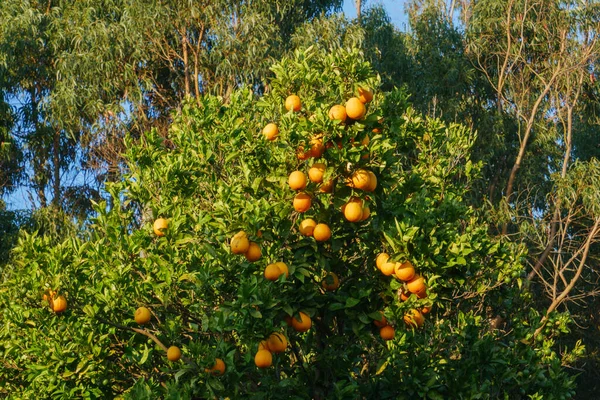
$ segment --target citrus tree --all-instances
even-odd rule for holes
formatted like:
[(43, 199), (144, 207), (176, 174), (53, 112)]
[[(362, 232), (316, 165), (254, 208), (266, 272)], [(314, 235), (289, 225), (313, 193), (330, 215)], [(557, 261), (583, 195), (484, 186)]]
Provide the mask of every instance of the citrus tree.
[(126, 179), (106, 186), (109, 201), (100, 203), (86, 228), (56, 244), (44, 236), (22, 234), (0, 285), (0, 394), (10, 398), (316, 398), (473, 398), (502, 397), (565, 398), (573, 395), (573, 384), (560, 367), (575, 357), (581, 349), (559, 354), (552, 350), (554, 336), (567, 329), (568, 317), (557, 314), (545, 330), (534, 336), (540, 320), (521, 285), (523, 249), (492, 239), (476, 214), (463, 200), (481, 167), (468, 158), (475, 135), (463, 127), (423, 118), (410, 107), (405, 91), (377, 92), (379, 80), (357, 50), (322, 51), (308, 48), (274, 65), (268, 93), (258, 99), (249, 88), (236, 90), (225, 104), (220, 97), (203, 96), (199, 106), (185, 102), (167, 132), (150, 131), (139, 141), (128, 142)]

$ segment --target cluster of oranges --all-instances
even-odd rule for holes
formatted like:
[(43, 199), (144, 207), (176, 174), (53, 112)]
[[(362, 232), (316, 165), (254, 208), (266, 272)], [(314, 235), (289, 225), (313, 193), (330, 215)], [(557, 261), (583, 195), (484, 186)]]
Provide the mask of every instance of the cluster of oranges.
[(51, 310), (57, 314), (64, 312), (67, 308), (67, 302), (65, 297), (61, 295), (57, 295), (56, 291), (50, 289), (45, 292), (42, 296), (43, 300), (48, 302)]

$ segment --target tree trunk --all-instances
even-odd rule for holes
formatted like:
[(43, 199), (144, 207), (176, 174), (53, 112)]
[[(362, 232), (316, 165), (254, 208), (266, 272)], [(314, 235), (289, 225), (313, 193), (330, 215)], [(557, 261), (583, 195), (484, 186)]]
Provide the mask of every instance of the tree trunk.
[(357, 18), (359, 25), (361, 22), (361, 0), (355, 0), (355, 5), (357, 14)]
[(184, 28), (181, 33), (182, 37), (182, 49), (183, 53), (184, 71), (185, 93), (186, 97), (190, 96), (190, 80), (188, 54), (188, 49), (187, 32)]
[(60, 208), (60, 144), (60, 130), (57, 128), (54, 133), (53, 142), (53, 198), (52, 203), (55, 207)]

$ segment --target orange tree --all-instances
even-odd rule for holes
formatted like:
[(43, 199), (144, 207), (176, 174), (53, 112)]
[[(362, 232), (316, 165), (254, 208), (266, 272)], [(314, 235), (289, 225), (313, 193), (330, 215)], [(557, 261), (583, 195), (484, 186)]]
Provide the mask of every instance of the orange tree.
[(529, 308), (528, 292), (521, 288), (523, 250), (492, 239), (465, 200), (481, 166), (468, 160), (474, 134), (463, 127), (421, 117), (409, 106), (405, 92), (377, 93), (378, 79), (356, 50), (324, 52), (309, 48), (275, 65), (267, 94), (259, 99), (247, 88), (234, 92), (227, 103), (217, 97), (204, 96), (200, 106), (184, 103), (166, 135), (153, 130), (127, 147), (127, 174), (122, 181), (106, 185), (109, 201), (95, 205), (95, 215), (81, 232), (55, 245), (45, 236), (23, 234), (4, 273), (0, 290), (0, 394), (10, 398), (236, 398), (462, 398), (540, 396), (563, 398), (572, 396), (573, 384), (560, 367), (578, 354), (580, 347), (560, 355), (552, 350), (554, 336), (567, 329), (568, 317), (556, 314), (553, 325), (534, 337), (540, 316)]

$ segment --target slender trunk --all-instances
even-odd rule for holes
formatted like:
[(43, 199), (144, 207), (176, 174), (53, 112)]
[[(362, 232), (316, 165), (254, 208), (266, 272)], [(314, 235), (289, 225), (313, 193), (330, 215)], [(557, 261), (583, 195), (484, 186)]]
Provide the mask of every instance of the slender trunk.
[(54, 133), (53, 142), (53, 197), (52, 203), (56, 208), (60, 207), (60, 143), (60, 130), (57, 128)]
[(199, 71), (199, 58), (204, 32), (204, 26), (201, 25), (200, 32), (194, 53), (194, 85), (196, 100), (198, 107), (201, 105), (200, 98), (201, 95), (199, 85), (199, 78), (200, 80)]
[(359, 25), (361, 22), (361, 0), (355, 0), (355, 5), (357, 14), (357, 18)]
[(186, 97), (190, 96), (190, 80), (189, 71), (188, 52), (188, 48), (187, 33), (185, 29), (181, 32), (182, 36), (182, 47), (183, 55), (184, 69), (185, 91), (185, 95)]

